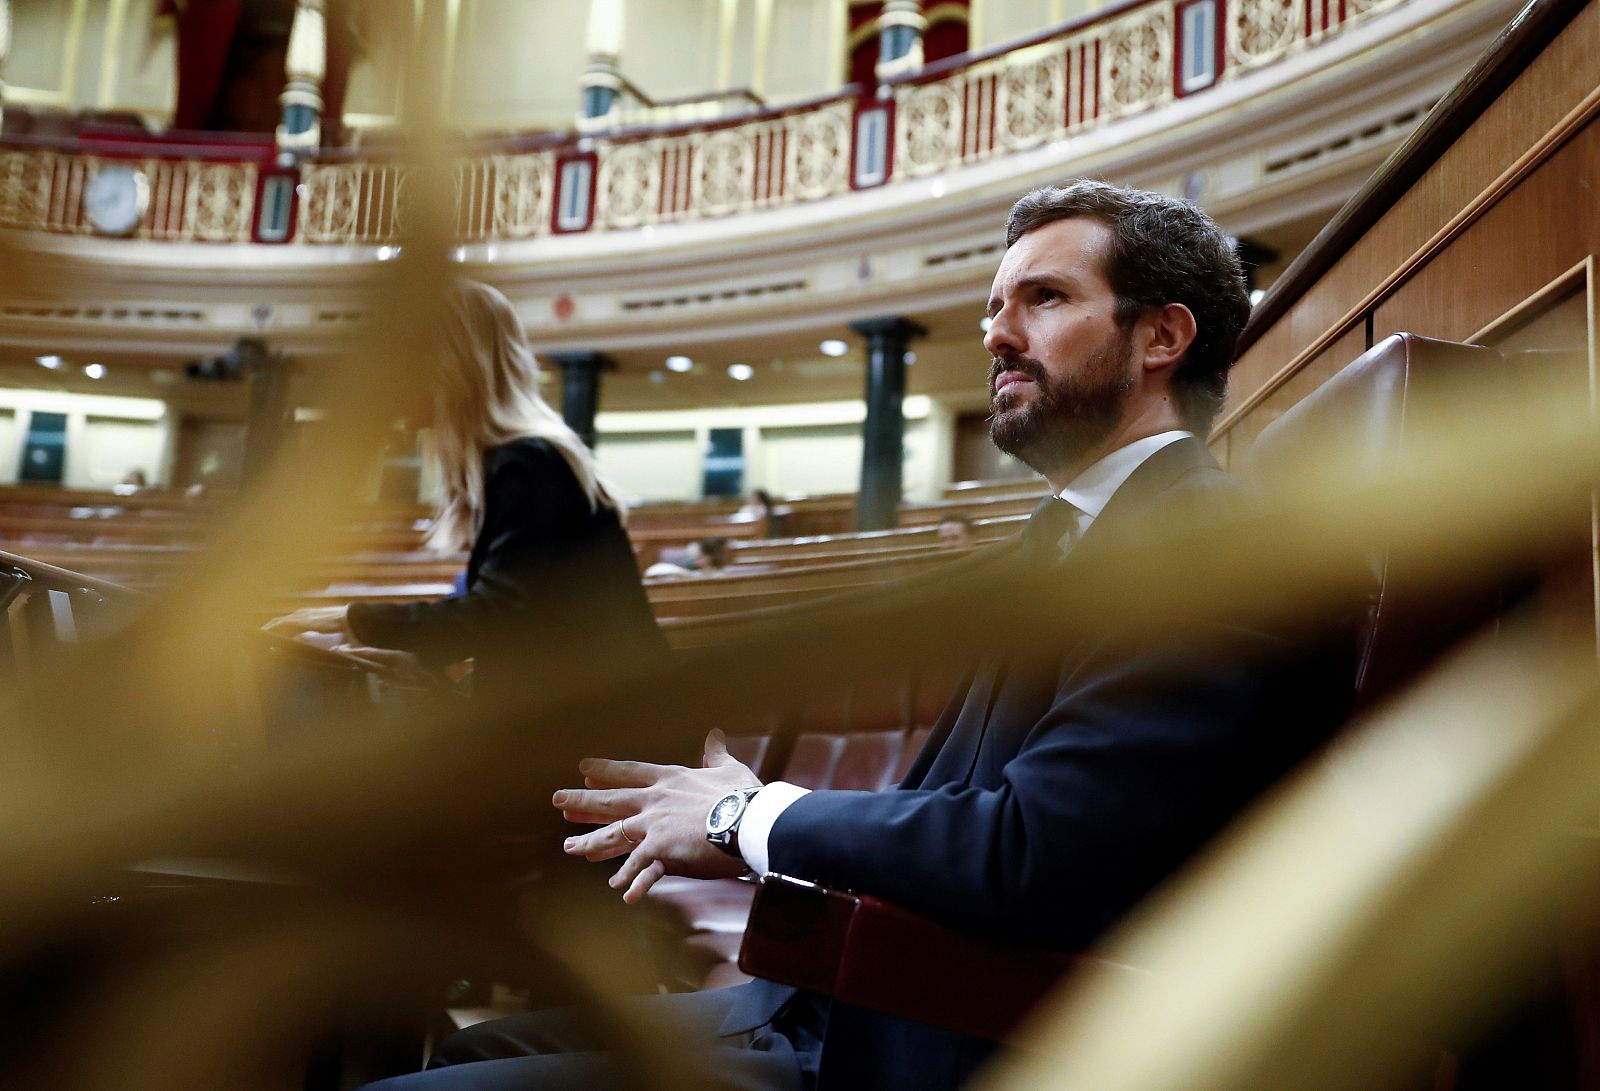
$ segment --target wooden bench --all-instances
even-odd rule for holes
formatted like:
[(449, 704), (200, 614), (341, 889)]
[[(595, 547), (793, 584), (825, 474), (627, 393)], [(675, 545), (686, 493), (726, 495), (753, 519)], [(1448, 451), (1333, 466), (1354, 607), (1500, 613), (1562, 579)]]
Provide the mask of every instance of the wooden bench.
[(745, 574), (731, 568), (706, 577), (677, 577), (644, 581), (647, 594), (658, 618), (684, 618), (739, 613), (773, 607), (791, 605), (922, 573), (971, 552), (957, 549), (924, 554), (836, 562)]
[(972, 480), (953, 483), (942, 490), (942, 499), (949, 501), (980, 501), (1027, 496), (1039, 497), (1048, 490), (1048, 484), (1038, 477), (990, 480)]
[[(891, 555), (899, 550), (917, 547), (940, 547), (939, 530), (935, 524), (892, 529), (794, 538), (762, 539), (730, 543), (729, 552), (731, 564), (770, 563), (809, 558), (845, 559), (843, 553), (862, 556)], [(1026, 515), (1002, 515), (975, 520), (972, 524), (973, 537), (980, 542), (1000, 540), (1018, 533), (1026, 521)]]
[(1048, 488), (1041, 485), (1031, 492), (974, 500), (943, 500), (917, 504), (902, 504), (897, 516), (897, 522), (900, 527), (913, 527), (938, 524), (948, 519), (961, 518), (975, 521), (1002, 516), (1028, 516), (1048, 493)]

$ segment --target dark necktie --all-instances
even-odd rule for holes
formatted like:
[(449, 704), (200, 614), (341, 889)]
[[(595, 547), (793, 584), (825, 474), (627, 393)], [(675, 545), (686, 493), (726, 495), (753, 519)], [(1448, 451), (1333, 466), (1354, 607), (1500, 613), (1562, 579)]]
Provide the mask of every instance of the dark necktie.
[(1054, 495), (1042, 501), (1031, 516), (1024, 534), (1025, 545), (1030, 556), (1042, 562), (1057, 560), (1074, 542), (1078, 529), (1078, 508)]

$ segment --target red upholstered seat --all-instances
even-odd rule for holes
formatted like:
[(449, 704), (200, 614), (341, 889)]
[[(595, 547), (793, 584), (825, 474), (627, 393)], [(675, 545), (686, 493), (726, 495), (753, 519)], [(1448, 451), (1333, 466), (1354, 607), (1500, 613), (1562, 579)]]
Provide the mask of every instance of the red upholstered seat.
[(770, 734), (756, 736), (731, 736), (727, 738), (727, 748), (731, 756), (754, 771), (759, 775), (764, 761), (769, 751), (772, 740)]
[(903, 779), (926, 743), (931, 731), (931, 726), (919, 726), (909, 732), (893, 774), (892, 783), (898, 783)]
[(779, 779), (808, 788), (816, 789), (832, 786), (835, 773), (846, 744), (846, 737), (841, 734), (825, 734), (807, 733), (797, 738)]
[(898, 780), (897, 771), (907, 741), (904, 730), (856, 732), (846, 736), (829, 787), (847, 790), (881, 791), (892, 787)]
[[(914, 759), (945, 702), (952, 683), (947, 677), (928, 674), (872, 681), (843, 694), (827, 695), (785, 712), (781, 720), (803, 731), (796, 735), (729, 735), (729, 751), (766, 780), (781, 779), (807, 788), (879, 791), (894, 787)], [(658, 882), (651, 892), (652, 902), (673, 909), (682, 919), (694, 966), (705, 966), (701, 987), (716, 987), (748, 979), (733, 963), (748, 919), (755, 885), (738, 880), (701, 881), (668, 876)]]

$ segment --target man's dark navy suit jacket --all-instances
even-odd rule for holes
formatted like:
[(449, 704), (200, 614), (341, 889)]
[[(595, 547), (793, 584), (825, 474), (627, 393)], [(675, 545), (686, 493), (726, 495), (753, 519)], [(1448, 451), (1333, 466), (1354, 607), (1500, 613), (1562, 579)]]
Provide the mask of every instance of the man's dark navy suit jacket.
[[(771, 831), (769, 850), (772, 871), (884, 898), (971, 932), (1067, 950), (1083, 949), (1269, 785), (1321, 743), (1349, 712), (1354, 641), (1344, 632), (1312, 651), (1257, 629), (1220, 623), (1198, 636), (1152, 641), (1135, 654), (1085, 638), (1041, 667), (998, 654), (974, 671), (943, 713), (921, 755), (897, 790), (879, 793), (831, 790), (813, 791), (786, 808)], [(992, 1044), (837, 1003), (827, 1015), (820, 1075), (821, 1087), (954, 1088), (965, 1082), (992, 1052)], [(1071, 579), (1074, 559), (1098, 548), (1113, 548), (1118, 534), (1143, 523), (1230, 511), (1241, 503), (1241, 486), (1219, 468), (1199, 439), (1180, 439), (1150, 456), (1117, 492), (1066, 560), (1044, 566), (1051, 578)], [(796, 996), (792, 989), (761, 980), (745, 986), (722, 1030), (729, 1034), (762, 1026)], [(821, 1014), (826, 1005), (804, 995), (796, 1002)]]

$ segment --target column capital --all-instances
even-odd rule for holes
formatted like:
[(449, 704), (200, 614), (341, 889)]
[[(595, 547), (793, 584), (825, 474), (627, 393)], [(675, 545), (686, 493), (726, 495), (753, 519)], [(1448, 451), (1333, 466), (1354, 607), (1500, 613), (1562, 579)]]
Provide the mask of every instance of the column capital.
[(600, 353), (588, 350), (569, 350), (565, 351), (547, 352), (542, 354), (564, 371), (570, 368), (590, 368), (600, 371), (617, 371), (617, 362), (610, 357)]
[(910, 319), (897, 316), (884, 316), (850, 323), (850, 327), (853, 331), (869, 338), (898, 337), (905, 341), (926, 337), (928, 332), (925, 327)]

